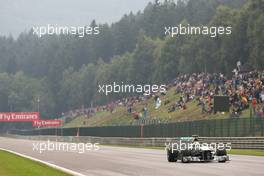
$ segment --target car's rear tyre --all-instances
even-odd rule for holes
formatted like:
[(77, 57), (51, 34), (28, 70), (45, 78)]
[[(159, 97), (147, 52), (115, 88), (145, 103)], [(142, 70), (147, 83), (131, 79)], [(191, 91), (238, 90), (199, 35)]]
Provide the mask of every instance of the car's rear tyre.
[(167, 150), (167, 158), (168, 162), (177, 162), (178, 152), (176, 151), (172, 152), (171, 150)]
[(217, 162), (221, 163), (225, 163), (227, 161), (225, 160), (222, 160)]
[(227, 153), (225, 149), (223, 150), (217, 150), (216, 152), (216, 156), (221, 157), (225, 157), (222, 159), (218, 159), (219, 164), (220, 163), (224, 163), (228, 160), (226, 159)]

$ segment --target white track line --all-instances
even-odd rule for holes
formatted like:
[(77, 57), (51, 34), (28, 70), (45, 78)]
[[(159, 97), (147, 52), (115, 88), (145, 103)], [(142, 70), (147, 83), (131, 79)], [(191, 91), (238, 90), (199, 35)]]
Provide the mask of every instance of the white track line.
[(70, 174), (74, 176), (86, 176), (82, 174), (69, 169), (64, 168), (60, 166), (58, 166), (54, 164), (49, 163), (45, 161), (40, 160), (36, 158), (31, 157), (17, 152), (2, 148), (0, 148), (0, 150), (15, 154), (16, 155), (32, 160), (46, 165), (53, 168), (64, 172)]

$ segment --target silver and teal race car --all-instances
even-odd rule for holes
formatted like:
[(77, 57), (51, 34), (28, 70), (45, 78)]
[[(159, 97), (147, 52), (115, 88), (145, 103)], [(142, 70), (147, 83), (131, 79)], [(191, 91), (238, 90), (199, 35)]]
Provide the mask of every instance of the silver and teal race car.
[(224, 162), (229, 161), (229, 156), (228, 156), (225, 148), (220, 149), (213, 147), (209, 144), (202, 143), (202, 144), (198, 142), (198, 136), (192, 136), (194, 137), (190, 137), (180, 138), (180, 140), (173, 144), (166, 147), (167, 149), (167, 158), (168, 162), (177, 162), (177, 160), (179, 160), (183, 163), (194, 162), (208, 162), (216, 160), (216, 161), (220, 162)]

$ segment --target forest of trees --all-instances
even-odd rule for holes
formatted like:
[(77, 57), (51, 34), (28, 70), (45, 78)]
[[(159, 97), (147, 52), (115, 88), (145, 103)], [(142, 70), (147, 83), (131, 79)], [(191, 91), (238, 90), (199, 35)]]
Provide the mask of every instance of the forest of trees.
[[(144, 11), (136, 14), (131, 13), (123, 16), (121, 20), (112, 24), (97, 24), (94, 20), (91, 25), (100, 25), (100, 35), (80, 38), (72, 35), (46, 36), (39, 38), (30, 31), (23, 33), (16, 39), (9, 37), (0, 37), (0, 111), (38, 111), (38, 102), (42, 118), (56, 118), (63, 112), (84, 106), (89, 107), (91, 103), (96, 104), (102, 104), (127, 95), (117, 94), (110, 96), (105, 96), (98, 93), (98, 84), (121, 82), (133, 84), (145, 83), (166, 83), (180, 74), (196, 72), (221, 72), (229, 75), (238, 60), (255, 69), (264, 69), (264, 0), (235, 0), (231, 1), (225, 0), (180, 0), (176, 3), (171, 0), (166, 0), (162, 3), (157, 0), (148, 4)], [(197, 35), (179, 36), (172, 38), (164, 35), (164, 26), (168, 25), (173, 26), (182, 23), (196, 25), (232, 26), (232, 35), (224, 35), (213, 38), (207, 36)]]

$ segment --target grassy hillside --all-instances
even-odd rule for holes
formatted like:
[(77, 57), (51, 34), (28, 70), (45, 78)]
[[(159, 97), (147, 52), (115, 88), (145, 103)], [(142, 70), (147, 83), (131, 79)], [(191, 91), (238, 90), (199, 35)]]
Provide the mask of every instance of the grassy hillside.
[[(133, 110), (140, 113), (146, 104), (148, 111), (148, 115), (147, 119), (151, 120), (154, 119), (163, 121), (163, 120), (172, 122), (181, 121), (197, 120), (206, 119), (214, 119), (229, 118), (230, 114), (229, 113), (221, 114), (223, 113), (211, 114), (212, 115), (206, 114), (202, 114), (200, 106), (197, 106), (198, 102), (194, 100), (188, 103), (187, 104), (187, 109), (183, 110), (184, 109), (178, 109), (172, 113), (168, 113), (168, 108), (174, 104), (180, 98), (180, 94), (175, 94), (175, 89), (171, 88), (165, 96), (161, 96), (162, 104), (160, 108), (156, 110), (155, 108), (154, 97), (146, 101), (138, 103), (134, 105)], [(89, 119), (82, 116), (76, 118), (70, 122), (64, 125), (64, 127), (72, 127), (95, 126), (118, 125), (129, 125), (135, 123), (134, 118), (132, 114), (128, 113), (126, 107), (121, 106), (115, 109), (113, 113), (105, 111), (97, 113)], [(250, 114), (249, 110), (245, 110), (242, 116), (249, 116)], [(171, 102), (166, 105), (163, 104), (167, 99)]]

